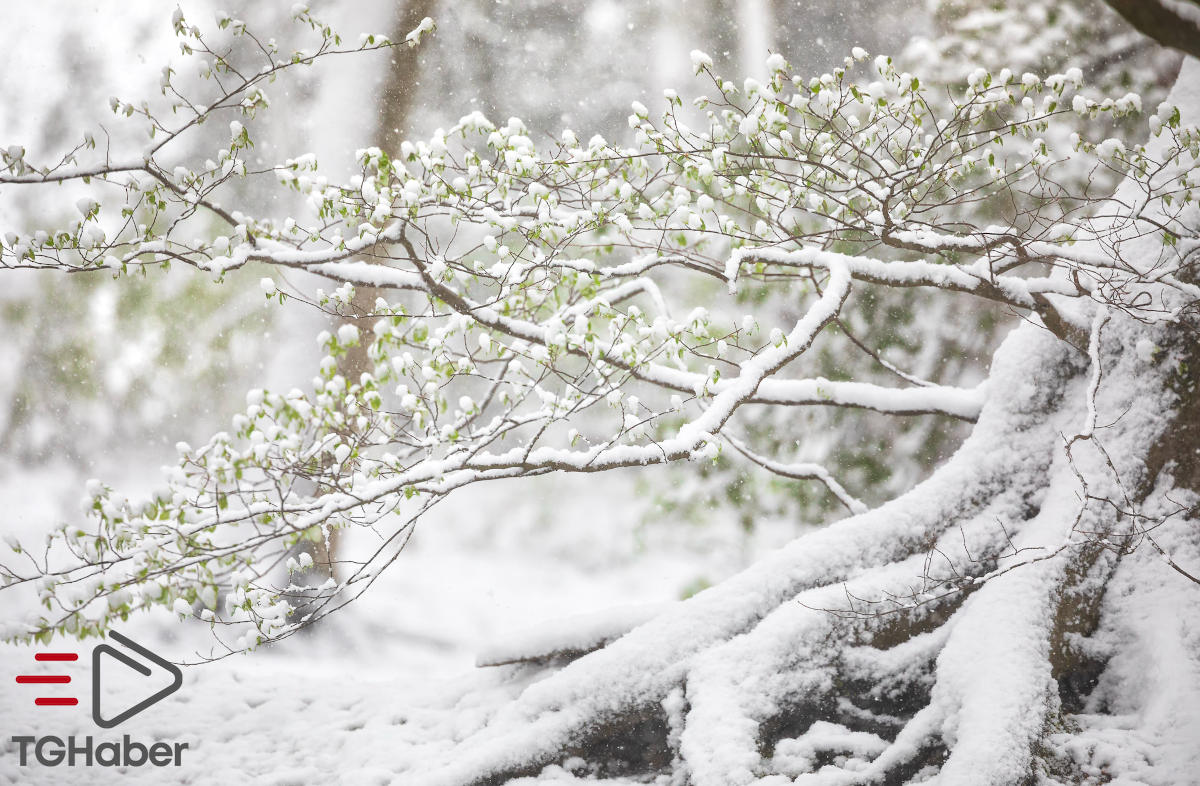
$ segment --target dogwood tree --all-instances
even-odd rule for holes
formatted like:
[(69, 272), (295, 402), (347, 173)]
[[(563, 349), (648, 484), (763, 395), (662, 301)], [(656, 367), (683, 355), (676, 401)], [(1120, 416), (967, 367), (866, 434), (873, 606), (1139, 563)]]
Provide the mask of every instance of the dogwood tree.
[[(8, 639), (96, 635), (138, 610), (160, 605), (210, 624), (225, 654), (285, 637), (356, 598), (393, 561), (424, 511), (461, 487), (493, 480), (686, 462), (699, 468), (732, 451), (773, 474), (821, 481), (852, 516), (798, 540), (728, 581), (668, 608), (555, 631), (481, 655), (505, 688), (452, 709), (453, 723), (413, 724), (407, 777), (418, 783), (498, 783), (520, 776), (658, 779), (663, 783), (1083, 782), (1139, 756), (1160, 764), (1194, 757), (1195, 633), (1184, 623), (1200, 615), (1197, 420), (1200, 221), (1194, 199), (1200, 154), (1200, 64), (1189, 58), (1167, 103), (1145, 108), (1137, 94), (1102, 96), (1088, 91), (1077, 68), (1056, 75), (979, 70), (948, 93), (858, 48), (826, 75), (802, 76), (772, 54), (766, 80), (727, 81), (698, 50), (691, 62), (712, 88), (690, 104), (668, 89), (662, 114), (632, 105), (632, 146), (568, 132), (543, 144), (516, 118), (499, 125), (475, 112), (426, 141), (359, 150), (357, 175), (334, 181), (309, 154), (264, 166), (252, 154), (255, 113), (267, 111), (272, 80), (329, 55), (416, 44), (434, 25), (427, 19), (401, 43), (370, 35), (350, 44), (301, 7), (294, 18), (314, 36), (311, 48), (288, 51), (228, 16), (217, 23), (259, 52), (256, 65), (232, 58), (179, 12), (173, 21), (186, 62), (204, 78), (185, 89), (179, 63), (163, 71), (161, 102), (112, 101), (113, 111), (147, 127), (150, 145), (125, 156), (103, 148), (90, 133), (60, 159), (36, 161), (18, 145), (3, 151), (2, 189), (54, 200), (46, 184), (80, 183), (77, 219), (53, 230), (4, 235), (0, 266), (122, 277), (148, 266), (260, 270), (263, 297), (336, 314), (341, 326), (315, 338), (325, 352), (308, 390), (250, 390), (230, 429), (180, 453), (153, 497), (132, 500), (98, 480), (89, 485), (82, 515), (41, 544), (15, 543), (2, 568), (7, 592), (33, 588), (43, 607), (5, 625)], [(973, 387), (933, 384), (863, 346), (895, 383), (813, 376), (809, 358), (845, 329), (839, 318), (873, 292), (916, 287), (940, 299), (996, 304), (1023, 317), (995, 348), (986, 381)], [(766, 454), (743, 429), (747, 411), (837, 407), (900, 419), (937, 414), (971, 423), (970, 435), (927, 481), (874, 510), (844, 489), (835, 466), (799, 464)], [(347, 527), (374, 528), (382, 544), (366, 561), (341, 563), (320, 587), (299, 584), (312, 558), (295, 546)], [(240, 178), (277, 183), (283, 213), (262, 202), (227, 203)], [(202, 123), (228, 128), (228, 140), (205, 158), (175, 151)], [(339, 375), (339, 356), (363, 346), (374, 368), (354, 380)], [(1140, 116), (1146, 138), (1109, 133)], [(367, 285), (384, 293), (367, 309), (354, 294)]]

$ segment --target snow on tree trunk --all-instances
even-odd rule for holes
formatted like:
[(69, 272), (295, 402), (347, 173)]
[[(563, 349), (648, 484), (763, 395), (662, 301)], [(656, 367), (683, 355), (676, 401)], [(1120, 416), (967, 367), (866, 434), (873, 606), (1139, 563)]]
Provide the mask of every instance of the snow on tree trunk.
[[(1070, 349), (1039, 327), (1023, 326), (1007, 339), (994, 358), (987, 403), (968, 442), (935, 476), (894, 502), (801, 539), (772, 557), (523, 689), (440, 759), (417, 763), (412, 776), (431, 784), (499, 782), (578, 755), (618, 774), (626, 766), (668, 761), (684, 782), (708, 785), (784, 782), (828, 765), (800, 783), (908, 782), (920, 772), (939, 771), (940, 783), (1006, 784), (1089, 766), (1083, 735), (1071, 732), (1093, 675), (1098, 647), (1110, 645), (1113, 633), (1147, 610), (1108, 605), (1104, 634), (1076, 641), (1071, 633), (1094, 634), (1102, 595), (1113, 571), (1150, 570), (1149, 580), (1195, 602), (1196, 589), (1159, 561), (1135, 556), (1129, 564), (1081, 539), (1080, 532), (1104, 532), (1115, 545), (1130, 537), (1130, 524), (1099, 503), (1080, 510), (1078, 471), (1090, 480), (1090, 493), (1117, 492), (1105, 461), (1076, 449), (1074, 464), (1066, 459), (1061, 435), (1078, 429), (1087, 387), (1086, 367)], [(1111, 327), (1104, 353), (1113, 361), (1098, 411), (1125, 417), (1104, 432), (1104, 444), (1136, 503), (1147, 492), (1150, 454), (1185, 406), (1171, 389), (1178, 353), (1149, 364), (1133, 350), (1144, 331), (1124, 322)], [(1188, 562), (1200, 558), (1193, 522), (1176, 518), (1155, 533)], [(1179, 657), (1170, 672), (1194, 687), (1195, 658), (1178, 640), (1160, 658)], [(1156, 728), (1186, 761), (1187, 737), (1158, 718)], [(1169, 701), (1177, 687), (1166, 679), (1145, 706)], [(613, 754), (615, 742), (627, 737), (630, 763)], [(977, 563), (970, 555), (1006, 552), (1012, 555)], [(931, 588), (929, 574), (948, 579)], [(1171, 624), (1156, 635), (1171, 639)]]

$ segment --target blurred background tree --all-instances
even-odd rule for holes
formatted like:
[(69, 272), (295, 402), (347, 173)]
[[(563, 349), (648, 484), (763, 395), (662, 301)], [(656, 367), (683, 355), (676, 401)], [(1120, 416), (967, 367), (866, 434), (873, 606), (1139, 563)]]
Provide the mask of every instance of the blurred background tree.
[[(210, 276), (165, 265), (117, 283), (105, 275), (56, 278), (37, 271), (21, 271), (0, 294), (0, 328), (8, 338), (0, 348), (0, 401), (0, 457), (23, 470), (50, 462), (55, 472), (84, 473), (127, 460), (148, 469), (172, 454), (178, 431), (218, 427), (241, 398), (247, 380), (268, 361), (263, 339), (270, 336), (272, 313), (241, 287), (214, 287)], [(139, 52), (144, 62), (163, 53), (172, 40), (159, 6), (134, 4), (118, 19), (74, 13), (66, 4), (12, 9), (0, 63), (0, 85), (10, 106), (31, 109), (5, 113), (0, 129), (3, 138), (35, 143), (30, 155), (54, 155), (79, 143), (67, 137), (96, 117), (110, 94), (151, 95), (157, 91), (148, 69), (129, 69), (110, 49)], [(7, 226), (31, 233), (61, 223), (63, 216), (46, 214), (43, 202), (0, 193), (0, 212)], [(127, 126), (111, 122), (97, 143), (117, 149), (130, 140)], [(133, 220), (152, 221), (144, 210)]]

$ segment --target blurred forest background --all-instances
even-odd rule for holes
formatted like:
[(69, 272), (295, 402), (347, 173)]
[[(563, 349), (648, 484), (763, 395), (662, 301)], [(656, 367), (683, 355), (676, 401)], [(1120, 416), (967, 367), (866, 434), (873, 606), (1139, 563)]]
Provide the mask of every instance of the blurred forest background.
[[(426, 15), (437, 20), (437, 32), (418, 49), (330, 60), (267, 90), (273, 106), (254, 131), (263, 164), (313, 151), (333, 177), (351, 170), (354, 150), (374, 144), (391, 150), (478, 109), (496, 123), (520, 116), (535, 138), (557, 137), (563, 128), (625, 142), (630, 101), (641, 100), (654, 113), (664, 107), (663, 88), (675, 88), (687, 100), (704, 91), (690, 68), (689, 50), (710, 52), (720, 73), (735, 80), (764, 73), (768, 52), (780, 52), (800, 72), (818, 75), (838, 65), (854, 45), (892, 56), (926, 83), (962, 81), (977, 65), (1047, 74), (1077, 64), (1097, 90), (1138, 91), (1153, 108), (1175, 76), (1179, 61), (1137, 34), (1099, 0), (985, 2), (974, 0), (418, 0), (397, 2), (312, 3), (312, 10), (350, 38), (365, 30), (400, 38)], [(481, 643), (528, 623), (616, 605), (679, 598), (734, 572), (763, 551), (847, 512), (820, 484), (771, 476), (727, 453), (714, 467), (682, 466), (631, 474), (540, 478), (513, 486), (475, 487), (435, 509), (385, 580), (363, 601), (285, 648), (340, 655), (367, 641), (385, 641), (416, 670), (461, 670)], [(306, 387), (319, 353), (311, 339), (327, 318), (300, 305), (265, 305), (255, 270), (240, 271), (220, 285), (203, 273), (177, 269), (119, 281), (106, 277), (7, 273), (0, 294), (0, 491), (3, 530), (26, 534), (71, 517), (89, 476), (133, 492), (153, 485), (179, 440), (202, 441), (227, 425), (248, 387)], [(86, 3), (58, 0), (7, 8), (0, 49), (0, 145), (22, 144), (32, 158), (55, 158), (83, 131), (101, 121), (115, 151), (136, 144), (107, 110), (109, 96), (157, 96), (161, 65), (173, 54), (168, 8), (157, 2)], [(998, 332), (1018, 317), (998, 309), (865, 290), (816, 361), (828, 379), (899, 376), (968, 386), (982, 379)], [(873, 504), (909, 488), (958, 445), (964, 425), (937, 415), (898, 419), (829, 409), (780, 422), (780, 412), (749, 419), (745, 431), (762, 453), (781, 460), (823, 462), (853, 495)], [(54, 222), (39, 203), (0, 193), (0, 224), (31, 231)], [(259, 30), (288, 30), (286, 6), (230, 2), (224, 8)], [(183, 2), (188, 18), (211, 20), (215, 5)], [(739, 297), (762, 300), (766, 294), (747, 287)], [(146, 622), (164, 636), (189, 635)], [(353, 532), (337, 548), (353, 551)], [(348, 375), (362, 358), (346, 357)], [(790, 303), (769, 304), (786, 316)]]

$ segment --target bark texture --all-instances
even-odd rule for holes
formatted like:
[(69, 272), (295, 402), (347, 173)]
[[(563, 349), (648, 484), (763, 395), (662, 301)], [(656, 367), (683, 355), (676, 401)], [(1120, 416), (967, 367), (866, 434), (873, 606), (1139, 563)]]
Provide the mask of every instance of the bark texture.
[(1162, 44), (1173, 48), (1193, 57), (1200, 57), (1200, 4), (1194, 0), (1104, 0), (1139, 31)]
[[(398, 155), (401, 142), (410, 136), (413, 109), (421, 74), (420, 48), (398, 47), (389, 50), (390, 59), (379, 100), (379, 114), (373, 144), (392, 155)], [(438, 0), (409, 0), (396, 4), (390, 35), (392, 40), (403, 41), (408, 32), (416, 28), (424, 17), (433, 17)], [(337, 578), (339, 529), (331, 529), (323, 538), (309, 542), (308, 548), (313, 557), (315, 570), (320, 576)], [(358, 286), (349, 307), (349, 313), (338, 321), (338, 325), (351, 324), (363, 331), (369, 329), (369, 320), (363, 321), (359, 316), (374, 313), (376, 300), (386, 292), (378, 287)], [(364, 339), (349, 349), (339, 360), (338, 372), (353, 385), (363, 374), (373, 372), (374, 364), (367, 354), (367, 334), (363, 333)]]

